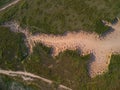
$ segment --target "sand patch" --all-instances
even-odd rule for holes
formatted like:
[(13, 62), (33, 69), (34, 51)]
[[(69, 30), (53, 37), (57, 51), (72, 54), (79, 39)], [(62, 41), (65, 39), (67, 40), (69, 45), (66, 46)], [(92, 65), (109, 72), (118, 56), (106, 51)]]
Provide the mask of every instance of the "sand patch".
[(15, 22), (11, 22), (5, 23), (5, 25), (3, 26), (10, 27), (11, 30), (15, 32), (21, 32), (25, 34), (26, 38), (26, 44), (29, 48), (31, 54), (33, 51), (33, 47), (34, 47), (36, 43), (41, 43), (46, 46), (49, 47), (51, 47), (53, 51), (52, 54), (53, 57), (57, 56), (61, 52), (65, 51), (66, 50), (80, 50), (80, 55), (85, 55), (90, 54), (91, 56), (89, 66), (89, 74), (92, 78), (105, 72), (108, 71), (108, 66), (110, 63), (110, 59), (112, 54), (119, 54), (120, 52), (120, 22), (118, 18), (117, 17), (117, 22), (116, 24), (112, 24), (105, 21), (103, 21), (104, 24), (112, 28), (113, 30), (112, 32), (105, 35), (100, 36), (95, 33), (88, 33), (83, 31), (77, 32), (69, 32), (63, 35), (58, 35), (46, 34), (40, 33), (42, 34), (33, 35), (26, 29), (22, 29), (19, 25), (19, 24)]

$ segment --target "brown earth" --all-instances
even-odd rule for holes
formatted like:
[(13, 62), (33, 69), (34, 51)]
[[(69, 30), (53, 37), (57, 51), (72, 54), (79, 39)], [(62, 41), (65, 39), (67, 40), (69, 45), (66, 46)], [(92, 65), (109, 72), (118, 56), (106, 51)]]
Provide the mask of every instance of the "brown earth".
[(115, 24), (112, 24), (105, 21), (103, 21), (104, 24), (112, 28), (113, 30), (112, 32), (105, 35), (100, 36), (95, 33), (88, 33), (83, 31), (77, 32), (67, 32), (67, 33), (63, 35), (41, 34), (33, 35), (26, 29), (22, 29), (19, 25), (19, 24), (15, 22), (11, 22), (5, 23), (4, 27), (5, 26), (10, 27), (12, 31), (17, 32), (21, 32), (25, 34), (26, 38), (26, 44), (29, 48), (31, 54), (33, 51), (33, 47), (34, 47), (36, 43), (41, 43), (46, 46), (49, 47), (51, 47), (53, 51), (52, 54), (53, 57), (57, 56), (61, 52), (65, 51), (66, 50), (78, 50), (80, 51), (80, 55), (85, 55), (90, 54), (91, 56), (89, 64), (89, 73), (90, 77), (94, 77), (103, 73), (107, 71), (108, 70), (108, 66), (110, 63), (110, 59), (112, 54), (116, 54), (120, 53), (120, 23), (119, 19), (116, 20), (119, 21)]

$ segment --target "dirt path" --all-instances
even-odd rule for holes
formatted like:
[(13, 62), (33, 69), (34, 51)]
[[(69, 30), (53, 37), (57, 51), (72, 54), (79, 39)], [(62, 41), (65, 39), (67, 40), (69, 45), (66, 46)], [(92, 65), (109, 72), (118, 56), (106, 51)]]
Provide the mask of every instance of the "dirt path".
[[(12, 71), (4, 70), (0, 70), (0, 74), (6, 75), (14, 77), (16, 76), (20, 76), (25, 80), (29, 80), (27, 81), (31, 80), (29, 81), (36, 79), (38, 79), (50, 84), (52, 84), (54, 82), (52, 81), (39, 76), (26, 72), (18, 71)], [(73, 90), (65, 86), (60, 84), (59, 87), (61, 90)]]
[(29, 33), (27, 29), (26, 30), (21, 28), (18, 23), (14, 22), (9, 22), (4, 24), (6, 25), (3, 26), (10, 27), (11, 30), (15, 32), (21, 32), (25, 34), (26, 38), (26, 44), (29, 48), (31, 54), (33, 51), (33, 47), (34, 47), (36, 43), (41, 43), (46, 46), (49, 47), (51, 47), (53, 51), (52, 54), (53, 57), (57, 56), (60, 52), (62, 52), (66, 50), (78, 50), (80, 51), (80, 55), (85, 55), (90, 54), (91, 56), (89, 66), (89, 75), (92, 77), (94, 77), (103, 73), (107, 71), (108, 71), (108, 66), (110, 63), (110, 59), (112, 54), (119, 54), (120, 52), (120, 20), (118, 19), (116, 20), (119, 21), (115, 24), (112, 24), (105, 21), (103, 21), (104, 24), (112, 28), (113, 28), (113, 30), (112, 32), (102, 36), (100, 36), (95, 33), (90, 33), (92, 34), (85, 32), (82, 31), (78, 32), (69, 32), (64, 35), (51, 35), (43, 34), (31, 35), (33, 34)]
[[(51, 84), (53, 83), (53, 81), (39, 76), (35, 75), (31, 73), (19, 71), (14, 71), (0, 70), (0, 74), (6, 75), (14, 77), (15, 76), (19, 76), (19, 75), (25, 80), (31, 80), (29, 81), (36, 79), (38, 79), (48, 83)], [(25, 34), (26, 38), (26, 44), (28, 47), (29, 49), (30, 47), (30, 52), (34, 52), (32, 50), (32, 48), (34, 44), (34, 42), (32, 45), (32, 41), (31, 43), (29, 37), (32, 35), (26, 30), (21, 30), (23, 29), (18, 26), (20, 25), (14, 24), (12, 25), (14, 26), (10, 25), (12, 31), (13, 30), (15, 32), (20, 32)], [(21, 0), (16, 0), (12, 2), (2, 8), (0, 8), (0, 11), (2, 11), (15, 4), (19, 2)], [(65, 86), (61, 84), (57, 87), (63, 90), (72, 90), (72, 89)]]
[(13, 5), (14, 5), (20, 1), (21, 0), (16, 0), (8, 4), (2, 8), (0, 8), (0, 11), (2, 11)]
[[(57, 35), (51, 35), (43, 34), (33, 35), (26, 29), (22, 29), (19, 25), (19, 24), (15, 22), (11, 22), (5, 23), (5, 25), (3, 26), (10, 27), (11, 29), (11, 31), (24, 33), (26, 37), (25, 42), (26, 40), (26, 44), (30, 51), (28, 52), (32, 53), (33, 52), (33, 48), (35, 45), (35, 43), (41, 43), (48, 47), (51, 47), (53, 51), (52, 54), (53, 57), (57, 56), (60, 52), (62, 52), (66, 50), (78, 50), (80, 51), (80, 55), (85, 55), (90, 54), (91, 56), (89, 66), (89, 75), (92, 77), (94, 77), (103, 73), (107, 71), (108, 71), (108, 66), (110, 62), (111, 55), (114, 54), (119, 54), (120, 52), (120, 20), (118, 19), (117, 18), (118, 22), (116, 24), (112, 24), (105, 21), (103, 21), (104, 24), (112, 28), (113, 30), (114, 31), (110, 33), (102, 36), (100, 36), (95, 33), (91, 33), (91, 34), (86, 32), (80, 31), (82, 32), (68, 32), (68, 33), (64, 35), (60, 35), (56, 36)], [(0, 11), (1, 11), (15, 4), (21, 0), (17, 0), (13, 2), (0, 9)]]

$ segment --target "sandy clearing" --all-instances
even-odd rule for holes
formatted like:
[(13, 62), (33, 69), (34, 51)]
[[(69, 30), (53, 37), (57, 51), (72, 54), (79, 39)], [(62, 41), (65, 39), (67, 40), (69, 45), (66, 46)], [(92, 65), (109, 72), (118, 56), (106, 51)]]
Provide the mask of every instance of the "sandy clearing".
[[(29, 52), (32, 53), (33, 51), (33, 47), (34, 47), (36, 43), (41, 43), (46, 46), (49, 47), (51, 47), (53, 51), (52, 54), (53, 57), (57, 56), (61, 52), (65, 51), (66, 50), (80, 50), (80, 55), (85, 55), (90, 54), (91, 56), (88, 68), (89, 70), (89, 74), (91, 78), (96, 77), (94, 76), (100, 75), (107, 71), (108, 71), (108, 67), (110, 63), (111, 55), (114, 54), (120, 54), (120, 21), (117, 17), (117, 23), (113, 24), (105, 21), (103, 19), (103, 23), (107, 26), (111, 27), (113, 30), (114, 31), (104, 36), (100, 36), (95, 33), (90, 33), (92, 34), (83, 31), (77, 32), (69, 32), (64, 35), (55, 35), (41, 34), (33, 35), (29, 32), (27, 28), (25, 29), (21, 28), (19, 24), (15, 22), (9, 22), (5, 23), (4, 27), (10, 27), (10, 30), (14, 32), (20, 32), (26, 35), (26, 40), (25, 38), (26, 45), (29, 49)], [(52, 81), (41, 77), (27, 72), (17, 71), (16, 72), (14, 71), (0, 70), (0, 74), (2, 74), (10, 76), (16, 76), (20, 75), (24, 80), (33, 80), (33, 78), (36, 78), (48, 83), (50, 84), (54, 83)], [(0, 8), (0, 11), (2, 11), (13, 5), (14, 5), (20, 1), (21, 0), (16, 0), (8, 4), (2, 8)], [(59, 89), (60, 88), (68, 90), (73, 90), (63, 85), (59, 85)]]
[(8, 4), (2, 8), (0, 8), (0, 11), (2, 11), (13, 5), (14, 5), (20, 1), (21, 0), (16, 0)]
[[(111, 55), (114, 54), (119, 54), (120, 52), (120, 21), (117, 17), (117, 21), (118, 21), (116, 24), (112, 24), (108, 22), (104, 21), (102, 22), (106, 25), (112, 28), (113, 30), (114, 31), (104, 36), (100, 36), (95, 33), (90, 33), (92, 34), (83, 31), (77, 32), (69, 32), (64, 35), (53, 35), (41, 34), (33, 35), (26, 29), (22, 29), (19, 25), (19, 24), (15, 22), (11, 22), (5, 23), (5, 25), (3, 26), (10, 27), (11, 29), (11, 31), (24, 33), (26, 37), (25, 42), (26, 42), (26, 46), (29, 48), (29, 52), (32, 53), (33, 51), (33, 47), (34, 47), (36, 43), (41, 43), (48, 47), (51, 47), (53, 51), (52, 54), (53, 57), (57, 56), (61, 52), (65, 51), (66, 50), (80, 50), (80, 55), (85, 55), (90, 54), (91, 56), (89, 66), (89, 73), (90, 77), (94, 77), (103, 73), (107, 71), (108, 71), (108, 66), (110, 62)], [(19, 2), (21, 0), (15, 0), (4, 7), (0, 9), (0, 11), (2, 11), (11, 6)]]
[(25, 34), (26, 38), (26, 44), (29, 48), (31, 54), (33, 51), (33, 47), (34, 47), (36, 43), (41, 43), (46, 46), (49, 47), (51, 47), (53, 51), (52, 54), (53, 57), (57, 56), (61, 52), (65, 51), (66, 50), (80, 50), (80, 55), (85, 55), (89, 54), (91, 55), (90, 62), (88, 68), (89, 66), (89, 74), (92, 78), (105, 72), (108, 71), (108, 66), (110, 62), (111, 55), (114, 54), (119, 54), (120, 52), (120, 21), (118, 18), (116, 24), (112, 24), (105, 21), (103, 21), (104, 24), (112, 28), (113, 30), (112, 32), (104, 36), (100, 36), (95, 33), (90, 33), (92, 34), (83, 31), (77, 32), (69, 32), (64, 35), (53, 35), (41, 34), (33, 35), (26, 29), (22, 29), (19, 25), (18, 23), (14, 22), (8, 22), (3, 26), (10, 27), (11, 30), (15, 32), (20, 32)]
[[(20, 76), (25, 80), (30, 81), (36, 79), (38, 79), (50, 84), (54, 83), (53, 82), (53, 81), (39, 76), (35, 75), (31, 73), (19, 71), (3, 70), (0, 69), (0, 74), (1, 74), (14, 77), (16, 76)], [(59, 90), (72, 90), (72, 89), (65, 86), (61, 84), (57, 87), (61, 89)]]

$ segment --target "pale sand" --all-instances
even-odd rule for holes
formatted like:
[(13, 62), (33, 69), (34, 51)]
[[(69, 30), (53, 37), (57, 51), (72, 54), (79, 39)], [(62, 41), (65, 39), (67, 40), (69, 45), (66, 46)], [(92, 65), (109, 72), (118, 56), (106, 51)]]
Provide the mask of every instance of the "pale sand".
[[(22, 77), (25, 81), (33, 81), (35, 79), (41, 80), (49, 84), (53, 84), (53, 81), (39, 76), (33, 74), (28, 72), (17, 71), (5, 70), (1, 70), (0, 68), (0, 74), (6, 75), (14, 77), (18, 76)], [(72, 89), (61, 84), (57, 86), (59, 87), (58, 88), (61, 90), (72, 90)]]
[(0, 8), (0, 11), (2, 11), (13, 5), (17, 4), (20, 0), (16, 0), (8, 4), (2, 8)]
[(33, 51), (33, 47), (34, 47), (36, 43), (41, 43), (46, 46), (49, 47), (51, 47), (53, 51), (52, 54), (53, 57), (57, 56), (61, 52), (65, 51), (66, 50), (78, 50), (80, 51), (80, 55), (85, 55), (90, 54), (91, 56), (90, 61), (88, 66), (89, 68), (89, 74), (92, 78), (105, 72), (108, 71), (108, 66), (110, 63), (110, 59), (112, 54), (119, 54), (120, 52), (120, 22), (118, 18), (117, 20), (119, 21), (115, 24), (112, 24), (105, 21), (103, 21), (104, 24), (111, 27), (113, 30), (113, 32), (107, 34), (102, 36), (100, 36), (95, 33), (88, 33), (83, 31), (77, 32), (69, 32), (64, 35), (55, 35), (41, 34), (33, 35), (26, 30), (22, 29), (16, 22), (11, 22), (5, 23), (4, 27), (5, 26), (10, 27), (12, 31), (17, 32), (21, 32), (25, 34), (27, 43), (26, 43), (30, 50), (30, 53), (34, 52)]

